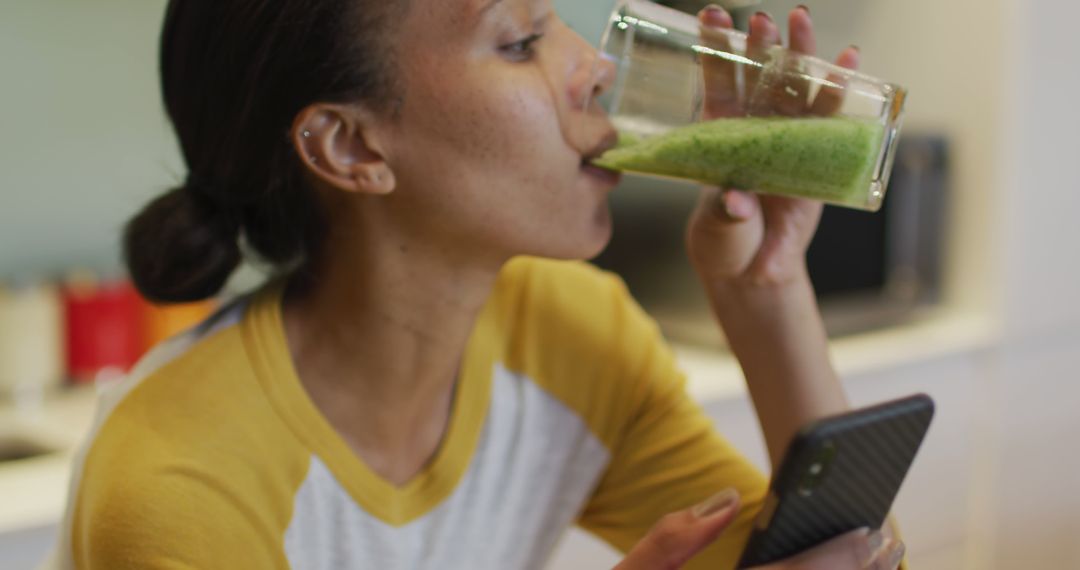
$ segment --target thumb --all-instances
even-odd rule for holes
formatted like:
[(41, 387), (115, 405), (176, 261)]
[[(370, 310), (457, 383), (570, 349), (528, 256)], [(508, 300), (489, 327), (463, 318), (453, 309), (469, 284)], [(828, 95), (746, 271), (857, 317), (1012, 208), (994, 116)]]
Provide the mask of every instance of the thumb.
[(727, 280), (744, 275), (754, 262), (765, 239), (765, 225), (760, 200), (756, 195), (735, 189), (723, 190), (713, 187), (703, 187), (697, 207), (692, 215), (687, 234), (688, 252), (696, 270), (709, 282)]
[(710, 545), (735, 518), (739, 509), (739, 497), (735, 489), (728, 489), (691, 508), (664, 516), (628, 554), (614, 570), (674, 570), (679, 568), (701, 550)]
[(734, 188), (723, 189), (718, 187), (706, 187), (702, 189), (700, 201), (704, 207), (700, 209), (714, 216), (724, 223), (741, 223), (754, 217), (760, 208), (759, 202), (752, 193)]

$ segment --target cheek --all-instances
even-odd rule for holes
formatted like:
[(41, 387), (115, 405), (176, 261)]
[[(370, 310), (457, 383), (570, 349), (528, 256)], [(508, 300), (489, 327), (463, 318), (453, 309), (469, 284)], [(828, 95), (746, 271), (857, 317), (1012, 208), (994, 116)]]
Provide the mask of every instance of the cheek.
[[(409, 110), (409, 130), (420, 135), (410, 151), (420, 151), (427, 155), (419, 158), (427, 165), (440, 164), (444, 175), (453, 172), (459, 177), (478, 179), (488, 185), (513, 183), (529, 185), (551, 180), (575, 160), (576, 152), (568, 146), (562, 131), (559, 111), (550, 85), (536, 67), (512, 73), (463, 68), (457, 74), (448, 69), (415, 87), (416, 96)], [(435, 96), (418, 96), (422, 92)]]
[(501, 160), (511, 159), (516, 162), (503, 165), (519, 169), (546, 156), (570, 154), (559, 128), (559, 114), (547, 84), (539, 80), (538, 74), (526, 74), (524, 78), (477, 90), (459, 109), (475, 105), (473, 112), (466, 125), (462, 125), (467, 133), (471, 129), (470, 137), (484, 156), (497, 157)]
[(591, 235), (608, 226), (606, 201), (594, 191), (582, 190), (580, 155), (565, 139), (562, 117), (550, 83), (537, 66), (513, 74), (503, 67), (488, 74), (461, 69), (458, 75), (445, 70), (412, 87), (404, 116), (403, 150), (409, 157), (403, 177), (403, 189), (412, 194), (414, 208), (434, 214), (426, 224), (437, 224), (440, 232), (500, 244), (520, 252), (545, 255), (588, 256), (589, 252), (578, 251), (583, 242), (604, 241)]

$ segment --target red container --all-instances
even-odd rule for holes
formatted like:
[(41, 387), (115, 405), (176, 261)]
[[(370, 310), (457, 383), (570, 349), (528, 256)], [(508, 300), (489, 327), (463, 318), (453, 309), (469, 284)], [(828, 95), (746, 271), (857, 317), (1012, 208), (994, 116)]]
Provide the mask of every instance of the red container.
[(64, 288), (63, 299), (66, 327), (67, 373), (74, 383), (84, 383), (118, 378), (127, 372), (142, 355), (144, 347), (143, 318), (144, 302), (130, 281), (125, 280), (102, 283), (81, 280), (69, 282)]

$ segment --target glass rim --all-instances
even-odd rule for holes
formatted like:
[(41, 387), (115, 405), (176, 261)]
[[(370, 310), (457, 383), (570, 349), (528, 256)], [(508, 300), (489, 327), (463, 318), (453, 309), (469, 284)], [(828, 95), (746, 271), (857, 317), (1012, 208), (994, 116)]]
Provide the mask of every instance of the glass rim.
[[(605, 57), (618, 57), (610, 53), (607, 49), (614, 31), (620, 23), (626, 24), (622, 17), (622, 12), (629, 11), (651, 17), (650, 22), (659, 21), (676, 30), (689, 34), (691, 29), (701, 29), (693, 15), (647, 0), (617, 0), (611, 11), (599, 45), (600, 54)], [(828, 73), (839, 75), (845, 78), (879, 86), (892, 99), (906, 100), (908, 90), (902, 85), (870, 75), (862, 71), (843, 67), (818, 56), (791, 51), (786, 46), (778, 45), (770, 49), (783, 51), (787, 57), (810, 61), (815, 65), (823, 67)], [(747, 42), (748, 34), (736, 29), (709, 28), (711, 32), (719, 33), (739, 42)], [(707, 46), (698, 44), (689, 47), (695, 52), (708, 57), (720, 57), (721, 51)], [(762, 66), (763, 64), (745, 56), (729, 52), (730, 58), (746, 65)], [(668, 29), (658, 24), (657, 29), (648, 28), (661, 33), (669, 33)], [(636, 21), (628, 25), (637, 25)]]

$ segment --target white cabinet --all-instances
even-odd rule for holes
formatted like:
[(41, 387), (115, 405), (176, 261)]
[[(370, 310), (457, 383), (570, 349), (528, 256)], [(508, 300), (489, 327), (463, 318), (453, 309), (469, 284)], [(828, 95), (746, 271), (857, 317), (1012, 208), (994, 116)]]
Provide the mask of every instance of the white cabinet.
[(976, 428), (977, 410), (984, 405), (985, 392), (980, 386), (985, 379), (981, 373), (981, 359), (973, 355), (960, 355), (937, 361), (876, 374), (871, 378), (854, 378), (847, 383), (854, 405), (864, 405), (920, 392), (928, 393), (936, 403), (935, 419), (896, 501), (894, 513), (901, 527), (905, 542), (913, 558), (922, 554), (965, 544), (970, 536), (969, 522), (972, 505), (978, 499), (971, 494), (979, 489), (973, 485), (981, 442)]
[(54, 544), (58, 530), (54, 524), (47, 526), (0, 534), (0, 568), (7, 570), (30, 570), (38, 567), (50, 551)]
[(1014, 346), (1001, 354), (1000, 421), (991, 435), (999, 444), (994, 467), (993, 494), (989, 497), (997, 523), (992, 543), (984, 545), (991, 554), (988, 562), (1003, 570), (1035, 568), (1080, 568), (1080, 493), (1076, 490), (1080, 479), (1080, 342), (1080, 334), (1050, 334)]

